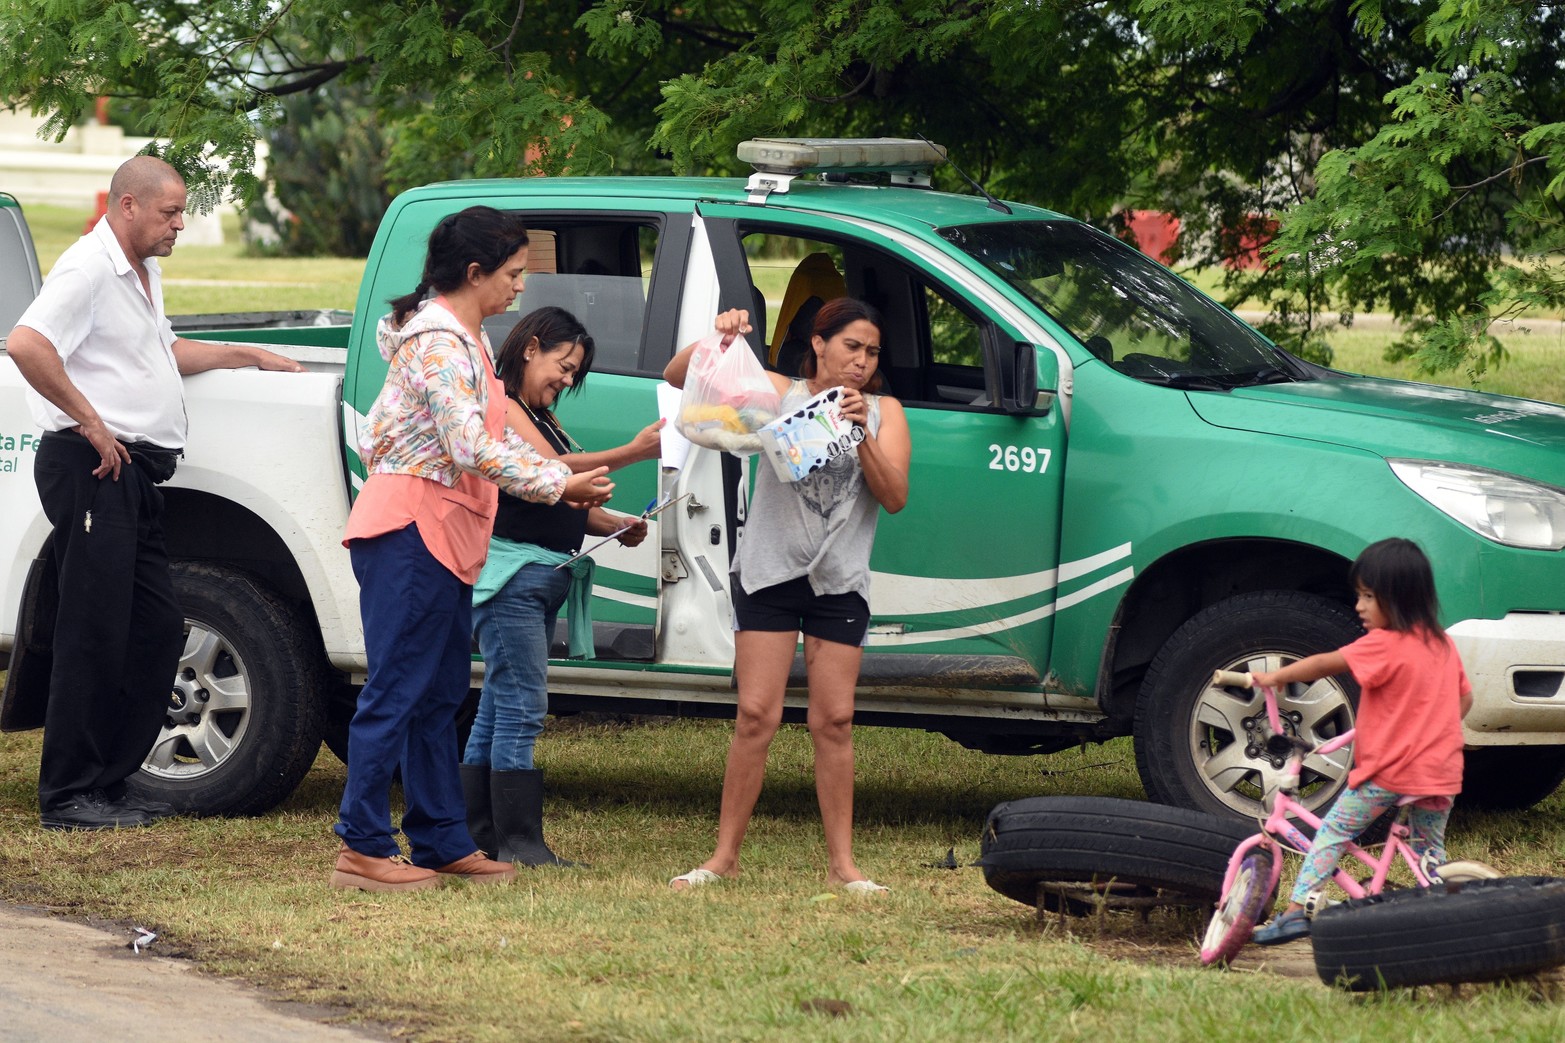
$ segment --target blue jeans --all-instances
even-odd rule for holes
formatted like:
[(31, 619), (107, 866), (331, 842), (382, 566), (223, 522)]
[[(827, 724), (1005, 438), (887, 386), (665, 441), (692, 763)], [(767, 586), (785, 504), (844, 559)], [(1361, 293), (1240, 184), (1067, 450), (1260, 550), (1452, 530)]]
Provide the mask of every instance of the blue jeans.
[(548, 709), (547, 668), (549, 644), (571, 583), (570, 571), (537, 564), (524, 565), (494, 597), (474, 607), (475, 632), (485, 664), (485, 676), (477, 713), (462, 760), (469, 766), (488, 766), (495, 771), (531, 770), (534, 742), (541, 732)]

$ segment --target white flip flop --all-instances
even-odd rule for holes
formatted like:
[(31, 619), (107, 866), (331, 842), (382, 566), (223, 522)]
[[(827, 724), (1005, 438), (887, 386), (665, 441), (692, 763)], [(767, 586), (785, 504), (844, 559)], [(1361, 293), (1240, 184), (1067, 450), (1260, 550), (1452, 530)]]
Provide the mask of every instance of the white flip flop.
[[(670, 887), (677, 891), (691, 889), (719, 881), (723, 878), (713, 871), (703, 868), (696, 868), (686, 873), (673, 877), (670, 881)], [(681, 883), (686, 884), (685, 889), (674, 886)]]
[(870, 879), (861, 879), (844, 884), (842, 890), (847, 893), (856, 894), (888, 893), (890, 888), (877, 883)]

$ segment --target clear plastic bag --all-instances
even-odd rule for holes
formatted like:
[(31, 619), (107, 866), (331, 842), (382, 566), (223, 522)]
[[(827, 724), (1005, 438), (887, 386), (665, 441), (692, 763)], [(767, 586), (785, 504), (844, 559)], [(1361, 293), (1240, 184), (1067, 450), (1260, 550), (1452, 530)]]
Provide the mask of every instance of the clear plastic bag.
[(722, 345), (723, 335), (715, 332), (700, 341), (691, 357), (675, 426), (693, 444), (746, 456), (762, 450), (758, 430), (775, 419), (780, 409), (780, 399), (767, 373), (743, 337), (736, 335), (725, 351)]

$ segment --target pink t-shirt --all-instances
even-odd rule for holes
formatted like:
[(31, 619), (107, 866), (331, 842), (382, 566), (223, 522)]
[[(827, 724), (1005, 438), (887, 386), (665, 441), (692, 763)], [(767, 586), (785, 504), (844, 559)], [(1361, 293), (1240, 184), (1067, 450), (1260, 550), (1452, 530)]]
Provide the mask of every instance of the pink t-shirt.
[(1348, 784), (1356, 788), (1367, 781), (1399, 795), (1454, 795), (1460, 792), (1463, 772), (1463, 739), (1460, 701), (1471, 689), (1456, 649), (1448, 637), (1426, 642), (1424, 629), (1407, 632), (1378, 628), (1340, 650), (1362, 690), (1357, 716), (1353, 766)]

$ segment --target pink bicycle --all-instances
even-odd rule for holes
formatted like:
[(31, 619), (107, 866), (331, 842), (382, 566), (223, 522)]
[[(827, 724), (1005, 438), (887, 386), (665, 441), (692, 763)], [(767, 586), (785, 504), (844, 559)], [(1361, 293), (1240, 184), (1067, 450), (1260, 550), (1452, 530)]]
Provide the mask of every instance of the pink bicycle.
[[(1262, 804), (1267, 816), (1260, 823), (1260, 831), (1240, 843), (1229, 860), (1216, 909), (1202, 941), (1200, 956), (1202, 964), (1226, 963), (1239, 953), (1272, 905), (1286, 852), (1304, 857), (1311, 842), (1296, 822), (1317, 830), (1322, 821), (1297, 799), (1301, 767), (1306, 756), (1326, 758), (1328, 764), (1344, 773), (1354, 733), (1351, 729), (1315, 748), (1287, 732), (1279, 715), (1276, 689), (1261, 688), (1270, 734), (1263, 739), (1271, 756), (1287, 759), (1287, 766), (1266, 793)], [(1399, 812), (1378, 855), (1355, 843), (1350, 844), (1332, 879), (1354, 900), (1381, 893), (1394, 864), (1399, 860), (1407, 867), (1419, 887), (1430, 887), (1431, 876), (1408, 844), (1407, 807)], [(1496, 878), (1501, 874), (1480, 862), (1451, 861), (1436, 868), (1438, 880), (1449, 883)], [(1254, 688), (1250, 673), (1218, 670), (1214, 675), (1213, 686)], [(1348, 871), (1349, 858), (1370, 872), (1367, 881), (1361, 882)], [(1343, 763), (1328, 759), (1340, 753)]]

